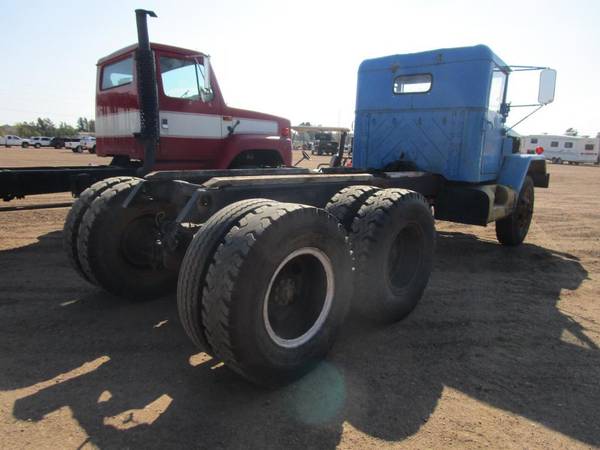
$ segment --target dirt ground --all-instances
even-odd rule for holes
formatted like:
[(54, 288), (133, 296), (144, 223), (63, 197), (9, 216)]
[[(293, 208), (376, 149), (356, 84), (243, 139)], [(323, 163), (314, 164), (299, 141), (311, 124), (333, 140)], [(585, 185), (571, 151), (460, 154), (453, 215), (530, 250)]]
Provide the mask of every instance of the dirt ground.
[[(250, 385), (193, 347), (179, 325), (174, 295), (144, 304), (123, 302), (82, 281), (71, 269), (61, 247), (61, 228), (68, 208), (0, 212), (0, 448), (320, 448), (451, 447), (564, 448), (600, 446), (600, 168), (551, 165), (551, 189), (537, 189), (534, 221), (525, 246), (513, 249), (498, 246), (492, 229), (438, 222), (437, 258), (431, 281), (419, 306), (406, 320), (388, 327), (375, 327), (352, 315), (326, 362), (299, 382), (273, 392)], [(35, 165), (97, 160), (92, 156), (49, 150), (29, 150)], [(9, 153), (0, 148), (0, 166), (14, 165)], [(44, 201), (54, 201), (62, 195), (44, 197)]]

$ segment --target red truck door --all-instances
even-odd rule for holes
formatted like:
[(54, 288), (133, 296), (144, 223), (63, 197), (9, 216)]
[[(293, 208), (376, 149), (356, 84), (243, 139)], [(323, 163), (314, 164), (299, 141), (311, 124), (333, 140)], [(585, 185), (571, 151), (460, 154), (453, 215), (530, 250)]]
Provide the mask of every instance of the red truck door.
[(222, 125), (222, 101), (217, 91), (212, 89), (203, 56), (191, 56), (161, 50), (156, 52), (159, 104), (160, 148), (157, 157), (157, 162), (168, 160), (169, 164), (173, 165), (186, 161), (194, 168), (201, 168), (213, 165), (223, 144)]

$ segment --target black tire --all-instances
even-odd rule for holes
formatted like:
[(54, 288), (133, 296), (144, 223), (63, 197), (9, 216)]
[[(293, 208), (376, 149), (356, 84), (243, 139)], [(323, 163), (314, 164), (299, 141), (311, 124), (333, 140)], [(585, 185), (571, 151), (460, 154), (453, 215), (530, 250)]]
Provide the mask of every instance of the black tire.
[(23, 143), (21, 144), (22, 148), (28, 148), (29, 146), (29, 144), (27, 143)]
[(511, 246), (516, 246), (521, 244), (524, 240), (528, 232), (532, 220), (534, 204), (534, 185), (533, 180), (530, 176), (526, 176), (518, 198), (515, 210), (512, 214), (505, 218), (496, 221), (496, 235), (499, 242), (504, 245)]
[(38, 143), (37, 143), (33, 146), (37, 149), (41, 148), (41, 145)]
[(373, 186), (361, 185), (356, 185), (345, 188), (341, 190), (332, 197), (325, 207), (327, 211), (338, 219), (347, 232), (351, 231), (352, 224), (358, 211), (368, 197), (381, 189)]
[(82, 153), (83, 151), (81, 146), (77, 146), (76, 148), (76, 152), (78, 153)]
[(277, 386), (300, 377), (320, 361), (331, 348), (347, 311), (351, 286), (352, 260), (345, 233), (336, 219), (324, 210), (306, 206), (283, 203), (259, 208), (247, 214), (227, 234), (215, 254), (208, 270), (203, 296), (204, 322), (206, 336), (216, 356), (225, 362), (226, 366), (252, 381), (265, 386)]
[(96, 148), (94, 145), (93, 147), (88, 149), (88, 152), (91, 154), (95, 154), (96, 152)]
[(262, 206), (275, 204), (275, 201), (262, 199), (251, 199), (237, 202), (227, 206), (216, 213), (207, 221), (203, 224), (201, 228), (195, 235), (187, 250), (181, 265), (178, 282), (177, 295), (178, 310), (181, 323), (186, 333), (195, 345), (212, 354), (212, 350), (205, 337), (202, 315), (202, 297), (207, 270), (217, 248), (231, 228), (238, 223), (239, 219), (248, 213)]
[(352, 306), (362, 314), (376, 321), (389, 322), (400, 320), (413, 310), (422, 296), (431, 274), (435, 244), (435, 229), (434, 222), (427, 200), (419, 193), (402, 189), (385, 189), (377, 192), (367, 198), (364, 204), (359, 210), (352, 226), (351, 238), (355, 259), (354, 297)]
[(133, 300), (149, 300), (171, 292), (176, 286), (177, 272), (164, 266), (161, 249), (157, 246), (160, 239), (160, 232), (157, 223), (161, 217), (167, 220), (174, 218), (176, 213), (171, 205), (139, 196), (126, 208), (122, 207), (123, 202), (141, 180), (134, 179), (112, 186), (96, 198), (84, 215), (80, 226), (77, 245), (79, 259), (83, 271), (90, 280), (111, 294)]
[(114, 177), (97, 182), (83, 191), (71, 208), (66, 218), (63, 230), (63, 247), (71, 265), (82, 278), (90, 283), (95, 284), (86, 274), (83, 270), (79, 258), (77, 244), (80, 224), (91, 203), (105, 191), (115, 185), (126, 181), (133, 180), (133, 177)]

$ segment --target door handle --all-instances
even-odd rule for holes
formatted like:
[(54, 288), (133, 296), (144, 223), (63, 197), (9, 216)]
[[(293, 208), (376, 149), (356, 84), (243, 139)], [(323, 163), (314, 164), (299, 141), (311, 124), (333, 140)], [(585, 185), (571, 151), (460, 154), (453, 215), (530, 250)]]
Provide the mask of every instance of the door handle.
[(168, 123), (168, 119), (166, 118), (162, 118), (161, 121), (161, 126), (163, 129), (167, 129), (169, 128)]

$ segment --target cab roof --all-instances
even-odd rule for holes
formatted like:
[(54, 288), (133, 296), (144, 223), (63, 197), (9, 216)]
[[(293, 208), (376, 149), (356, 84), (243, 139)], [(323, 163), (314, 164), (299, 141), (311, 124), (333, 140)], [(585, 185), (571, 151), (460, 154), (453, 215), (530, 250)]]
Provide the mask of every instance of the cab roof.
[[(154, 50), (160, 50), (167, 51), (189, 56), (195, 55), (202, 56), (209, 56), (199, 51), (163, 44), (157, 43), (150, 43), (151, 49)], [(101, 65), (112, 60), (124, 55), (131, 53), (138, 48), (138, 44), (136, 43), (120, 49), (98, 60), (97, 65)]]
[(469, 47), (447, 48), (408, 54), (387, 56), (379, 58), (365, 60), (361, 63), (359, 71), (380, 70), (386, 70), (391, 67), (398, 66), (402, 68), (420, 67), (432, 65), (473, 61), (491, 61), (508, 72), (510, 70), (509, 66), (488, 47), (484, 45), (478, 45)]

